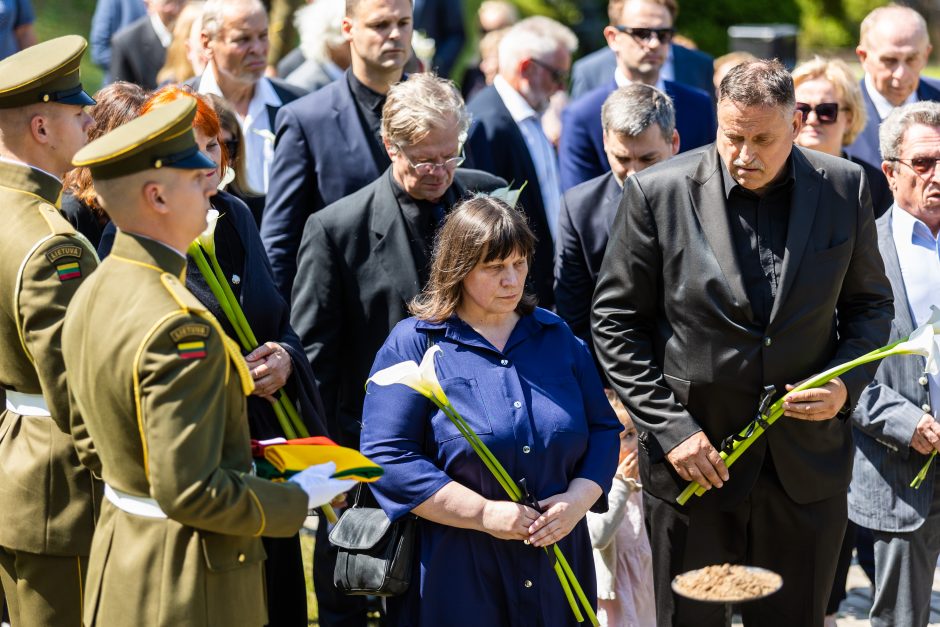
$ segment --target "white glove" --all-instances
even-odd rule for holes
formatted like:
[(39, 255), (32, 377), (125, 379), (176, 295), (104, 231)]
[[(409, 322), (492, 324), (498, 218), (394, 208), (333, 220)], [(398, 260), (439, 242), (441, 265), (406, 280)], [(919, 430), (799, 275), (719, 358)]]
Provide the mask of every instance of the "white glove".
[(292, 476), (288, 481), (298, 484), (308, 494), (308, 507), (312, 509), (329, 503), (335, 496), (348, 491), (358, 483), (354, 480), (342, 479), (334, 479), (330, 477), (336, 471), (336, 465), (333, 461), (312, 466)]

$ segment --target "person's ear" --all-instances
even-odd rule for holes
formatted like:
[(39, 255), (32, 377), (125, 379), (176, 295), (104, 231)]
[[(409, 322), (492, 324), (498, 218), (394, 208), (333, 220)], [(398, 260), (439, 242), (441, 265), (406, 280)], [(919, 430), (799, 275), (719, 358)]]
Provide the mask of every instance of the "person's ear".
[(166, 201), (164, 185), (157, 181), (150, 181), (145, 184), (142, 192), (149, 208), (159, 214), (164, 215), (169, 213), (169, 208)]
[(343, 17), (341, 25), (341, 32), (343, 37), (347, 42), (351, 42), (352, 40), (351, 30), (353, 26), (352, 21), (349, 17)]
[(383, 137), (383, 144), (386, 151), (390, 159), (398, 152), (397, 148), (388, 140), (388, 138)]
[(202, 48), (203, 53), (208, 60), (213, 60), (213, 50), (211, 46), (210, 47), (211, 40), (207, 32), (201, 30), (200, 35), (200, 40)]
[(48, 117), (40, 113), (35, 113), (30, 120), (30, 132), (33, 138), (37, 143), (44, 144), (48, 144), (50, 140), (49, 129), (49, 121)]
[(861, 45), (857, 46), (855, 51), (860, 63), (864, 64), (867, 58), (868, 53), (866, 49)]
[(616, 50), (616, 45), (615, 43), (619, 32), (614, 26), (608, 26), (603, 29), (603, 34), (608, 45), (611, 49)]
[(672, 142), (672, 157), (679, 153), (680, 146), (680, 136), (677, 129), (674, 129), (673, 133)]
[(797, 110), (794, 110), (792, 120), (792, 129), (793, 131), (792, 140), (795, 141), (802, 127), (803, 123), (803, 117), (801, 112)]
[(895, 179), (896, 171), (895, 173), (894, 163), (889, 161), (882, 161), (881, 167), (882, 171), (885, 175), (889, 185), (889, 189), (893, 192), (895, 191), (895, 186), (896, 182)]

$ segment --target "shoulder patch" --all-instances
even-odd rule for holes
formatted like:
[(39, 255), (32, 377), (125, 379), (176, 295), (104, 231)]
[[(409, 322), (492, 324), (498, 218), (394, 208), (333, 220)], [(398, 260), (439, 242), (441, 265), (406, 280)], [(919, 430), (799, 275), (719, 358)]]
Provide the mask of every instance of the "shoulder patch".
[(79, 261), (83, 253), (83, 248), (80, 246), (67, 244), (58, 246), (47, 252), (45, 256), (49, 262), (55, 267), (58, 279), (62, 282), (82, 277), (82, 270)]
[(205, 358), (208, 354), (206, 340), (210, 336), (210, 325), (197, 322), (188, 321), (176, 327), (169, 331), (169, 337), (176, 347), (177, 354), (180, 359), (188, 360)]
[(83, 248), (76, 245), (61, 245), (54, 248), (45, 254), (50, 263), (54, 263), (63, 258), (64, 257), (70, 257), (80, 259), (83, 253)]
[(177, 354), (182, 360), (202, 359), (207, 356), (206, 344), (204, 340), (192, 339), (187, 339), (184, 341), (176, 343)]
[(194, 323), (190, 322), (179, 326), (170, 331), (170, 337), (173, 342), (179, 342), (187, 338), (199, 338), (206, 339), (210, 334), (210, 328), (208, 324)]

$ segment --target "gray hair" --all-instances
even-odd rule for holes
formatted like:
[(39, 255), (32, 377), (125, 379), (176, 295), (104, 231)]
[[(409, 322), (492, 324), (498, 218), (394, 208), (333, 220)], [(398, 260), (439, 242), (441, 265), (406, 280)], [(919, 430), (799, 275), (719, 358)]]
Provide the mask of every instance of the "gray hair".
[(759, 106), (782, 107), (792, 111), (795, 106), (795, 96), (792, 75), (778, 60), (761, 59), (738, 64), (727, 72), (718, 89), (718, 102), (727, 100), (744, 107)]
[(458, 90), (452, 82), (429, 73), (413, 73), (404, 81), (390, 87), (382, 113), (381, 134), (384, 139), (393, 144), (413, 145), (423, 140), (432, 130), (449, 127), (452, 120), (456, 117), (456, 126), (460, 143), (465, 141), (470, 122), (470, 115)]
[(318, 0), (295, 11), (294, 23), (300, 37), (300, 48), (305, 59), (319, 61), (326, 60), (329, 47), (335, 48), (343, 44), (345, 40), (342, 33), (342, 24), (345, 13), (345, 0)]
[(632, 137), (638, 136), (653, 125), (658, 124), (663, 137), (668, 143), (672, 142), (675, 126), (675, 110), (671, 98), (657, 88), (643, 84), (637, 83), (616, 90), (608, 96), (603, 105), (601, 115), (604, 133), (611, 132)]
[(556, 53), (560, 47), (573, 54), (577, 50), (578, 40), (573, 31), (555, 20), (542, 16), (533, 16), (519, 22), (510, 28), (499, 44), (498, 60), (500, 71), (514, 73), (518, 71), (518, 66), (522, 61), (532, 58), (542, 60)]
[(862, 21), (860, 25), (860, 45), (864, 47), (868, 44), (867, 40), (870, 33), (878, 24), (888, 21), (893, 17), (899, 17), (903, 16), (912, 20), (923, 37), (922, 41), (929, 43), (929, 39), (927, 23), (922, 15), (913, 9), (909, 7), (892, 4), (876, 8), (869, 13)]
[(208, 0), (205, 5), (202, 14), (201, 30), (208, 36), (210, 40), (214, 40), (221, 32), (225, 16), (231, 13), (234, 8), (245, 8), (249, 9), (251, 13), (261, 12), (268, 16), (264, 6), (260, 0)]
[(940, 128), (940, 103), (929, 101), (922, 101), (895, 108), (880, 125), (879, 134), (879, 141), (882, 158), (887, 161), (899, 158), (900, 148), (907, 131), (914, 125), (922, 125)]

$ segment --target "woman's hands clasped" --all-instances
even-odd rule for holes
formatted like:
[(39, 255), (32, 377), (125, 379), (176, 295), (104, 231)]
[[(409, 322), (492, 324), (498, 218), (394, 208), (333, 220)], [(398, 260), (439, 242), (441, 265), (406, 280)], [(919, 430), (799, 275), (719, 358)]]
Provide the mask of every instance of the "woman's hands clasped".
[(253, 395), (270, 398), (285, 385), (292, 372), (292, 363), (289, 353), (279, 344), (275, 342), (266, 342), (244, 357), (255, 384)]
[(507, 540), (526, 540), (529, 536), (529, 527), (539, 518), (539, 513), (527, 506), (509, 501), (486, 501), (483, 507), (482, 522), (484, 530), (491, 535), (497, 538)]
[(543, 512), (528, 528), (529, 535), (526, 539), (534, 546), (539, 547), (548, 546), (560, 541), (570, 533), (591, 507), (602, 494), (601, 488), (594, 482), (586, 479), (578, 478), (572, 481), (567, 491), (540, 501)]

